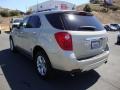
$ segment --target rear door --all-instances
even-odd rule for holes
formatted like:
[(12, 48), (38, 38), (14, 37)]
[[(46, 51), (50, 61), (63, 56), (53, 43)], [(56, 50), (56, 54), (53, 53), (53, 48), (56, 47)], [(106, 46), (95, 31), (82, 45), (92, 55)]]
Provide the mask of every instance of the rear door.
[(23, 32), (25, 27), (26, 29), (26, 25), (27, 23), (29, 18), (27, 16), (25, 19), (24, 17), (23, 24), (20, 28), (21, 29), (16, 29), (18, 28), (14, 29), (18, 31), (16, 33), (15, 31), (16, 41), (16, 46), (22, 49), (23, 49), (24, 42), (23, 41), (24, 37), (24, 33)]
[(37, 41), (37, 36), (39, 36), (40, 26), (41, 26), (40, 17), (36, 15), (31, 15), (33, 16), (30, 16), (25, 28), (23, 30), (23, 35), (22, 33), (23, 37), (22, 40), (23, 46), (22, 47), (26, 52), (30, 54), (32, 50), (32, 48)]

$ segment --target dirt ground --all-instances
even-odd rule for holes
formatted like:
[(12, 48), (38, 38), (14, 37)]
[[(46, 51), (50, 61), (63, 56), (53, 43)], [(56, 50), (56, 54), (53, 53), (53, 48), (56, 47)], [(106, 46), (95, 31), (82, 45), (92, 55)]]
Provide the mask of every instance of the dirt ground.
[(11, 17), (7, 17), (6, 19), (6, 17), (2, 17), (2, 23), (0, 23), (0, 30), (9, 31), (10, 21)]

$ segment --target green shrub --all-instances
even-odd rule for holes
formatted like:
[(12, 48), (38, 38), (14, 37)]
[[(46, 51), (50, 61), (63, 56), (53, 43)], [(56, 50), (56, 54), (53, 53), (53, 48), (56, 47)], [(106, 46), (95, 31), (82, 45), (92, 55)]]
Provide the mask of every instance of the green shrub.
[(12, 16), (19, 16), (20, 14), (20, 12), (12, 10), (12, 11), (9, 12), (9, 15)]
[(9, 16), (9, 12), (4, 10), (5, 11), (0, 11), (0, 15), (3, 17), (8, 17)]
[(0, 11), (0, 15), (3, 17), (16, 16), (22, 15), (22, 13), (16, 10), (10, 10), (12, 11), (4, 10), (2, 11)]
[(112, 5), (114, 6), (109, 6), (110, 9), (114, 11), (118, 10), (120, 8), (118, 6)]
[(86, 4), (84, 8), (83, 7), (83, 11), (90, 12), (93, 10), (91, 9), (90, 5)]

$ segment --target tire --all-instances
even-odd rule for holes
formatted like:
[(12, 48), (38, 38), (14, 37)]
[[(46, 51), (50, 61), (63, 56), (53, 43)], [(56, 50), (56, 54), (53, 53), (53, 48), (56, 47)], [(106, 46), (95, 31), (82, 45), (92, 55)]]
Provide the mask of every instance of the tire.
[(105, 48), (105, 51), (109, 51), (109, 45), (107, 44)]
[(117, 37), (117, 44), (120, 44), (120, 37)]
[(36, 64), (35, 65), (37, 72), (40, 76), (42, 79), (46, 79), (50, 78), (52, 73), (52, 69), (51, 64), (48, 57), (44, 51), (41, 51), (37, 52), (37, 53), (35, 57), (35, 62)]
[(16, 51), (14, 44), (13, 39), (10, 39), (10, 50), (15, 53)]

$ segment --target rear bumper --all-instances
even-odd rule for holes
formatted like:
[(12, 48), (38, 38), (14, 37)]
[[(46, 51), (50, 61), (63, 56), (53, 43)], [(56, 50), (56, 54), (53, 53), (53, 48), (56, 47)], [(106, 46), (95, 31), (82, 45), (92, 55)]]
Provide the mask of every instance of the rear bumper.
[(95, 63), (93, 63), (89, 65), (89, 64), (85, 66), (83, 66), (82, 70), (81, 68), (82, 73), (84, 71), (89, 71), (89, 70), (98, 68), (98, 67), (107, 62), (107, 58), (104, 59), (99, 61)]
[(101, 54), (88, 59), (80, 60), (80, 61), (76, 59), (76, 58), (73, 52), (69, 52), (54, 54), (49, 55), (50, 60), (53, 67), (53, 68), (66, 71), (72, 71), (80, 69), (78, 70), (83, 71), (88, 71), (92, 69), (94, 69), (100, 66), (104, 63), (107, 62), (108, 57), (109, 55), (109, 51), (105, 51), (105, 52)]

